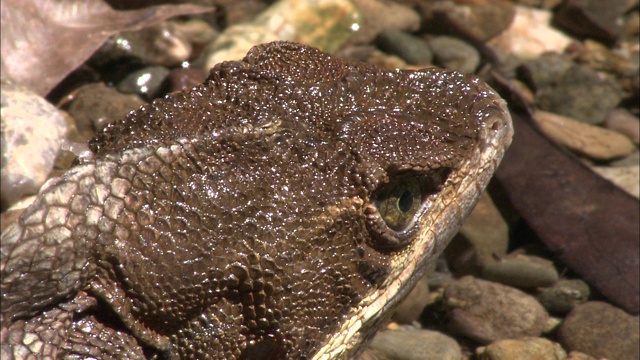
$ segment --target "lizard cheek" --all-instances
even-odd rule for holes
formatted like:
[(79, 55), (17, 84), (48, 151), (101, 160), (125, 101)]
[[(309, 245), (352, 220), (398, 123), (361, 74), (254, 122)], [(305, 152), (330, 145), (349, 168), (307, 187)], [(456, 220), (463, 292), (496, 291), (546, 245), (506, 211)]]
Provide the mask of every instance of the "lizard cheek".
[(371, 203), (365, 207), (366, 222), (370, 237), (370, 245), (377, 250), (390, 251), (400, 249), (413, 241), (420, 228), (420, 219), (428, 213), (431, 205), (441, 190), (450, 172), (448, 168), (418, 172), (410, 171), (397, 174), (373, 192)]

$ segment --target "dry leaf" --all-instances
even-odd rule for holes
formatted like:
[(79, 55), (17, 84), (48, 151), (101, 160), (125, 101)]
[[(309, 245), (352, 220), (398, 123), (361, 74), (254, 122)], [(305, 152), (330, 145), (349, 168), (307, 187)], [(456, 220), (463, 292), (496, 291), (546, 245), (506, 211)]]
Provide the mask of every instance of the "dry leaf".
[(4, 0), (0, 2), (1, 12), (1, 75), (3, 79), (11, 79), (14, 83), (26, 87), (43, 96), (56, 86), (63, 78), (89, 58), (109, 37), (121, 31), (137, 30), (144, 27), (178, 15), (201, 13), (214, 10), (208, 7), (187, 4), (177, 5), (163, 5), (128, 11), (117, 11), (101, 0)]

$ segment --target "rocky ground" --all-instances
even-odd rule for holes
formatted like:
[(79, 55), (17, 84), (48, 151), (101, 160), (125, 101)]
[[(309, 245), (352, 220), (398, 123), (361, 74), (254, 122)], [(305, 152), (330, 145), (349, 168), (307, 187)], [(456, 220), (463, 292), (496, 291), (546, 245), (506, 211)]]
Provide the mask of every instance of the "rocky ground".
[[(100, 19), (93, 28), (78, 30), (54, 17), (56, 9), (51, 10), (45, 30), (26, 26), (34, 14), (12, 17), (13, 31), (9, 31), (3, 3), (2, 164), (2, 227), (22, 209), (47, 179), (63, 172), (97, 130), (152, 99), (202, 82), (210, 66), (223, 60), (241, 58), (252, 44), (285, 38), (307, 43), (344, 57), (393, 68), (445, 67), (479, 75), (493, 84), (510, 101), (513, 109), (544, 134), (544, 149), (527, 149), (541, 152), (546, 160), (559, 157), (565, 160), (556, 179), (571, 173), (574, 179), (563, 184), (568, 189), (583, 189), (584, 198), (601, 195), (598, 216), (583, 215), (578, 222), (561, 211), (549, 218), (530, 209), (545, 209), (582, 203), (543, 191), (535, 194), (517, 186), (513, 176), (499, 175), (434, 269), (425, 277), (395, 315), (387, 330), (378, 334), (363, 359), (639, 359), (638, 276), (639, 117), (639, 6), (637, 0), (530, 0), (492, 1), (480, 0), (438, 1), (328, 0), (316, 1), (200, 0), (193, 3), (216, 6), (216, 11), (184, 4), (157, 10), (151, 18), (133, 10), (124, 15), (118, 10), (148, 8), (155, 1), (111, 1), (89, 1), (73, 21)], [(523, 169), (521, 177), (542, 178), (553, 168), (552, 160), (530, 162)], [(33, 29), (27, 50), (9, 45), (21, 26)], [(577, 229), (592, 235), (586, 247), (569, 235), (556, 239), (552, 234), (568, 234)], [(34, 64), (25, 75), (17, 70), (27, 58)], [(619, 271), (613, 275), (603, 270), (613, 266)], [(520, 157), (504, 161), (525, 163)]]

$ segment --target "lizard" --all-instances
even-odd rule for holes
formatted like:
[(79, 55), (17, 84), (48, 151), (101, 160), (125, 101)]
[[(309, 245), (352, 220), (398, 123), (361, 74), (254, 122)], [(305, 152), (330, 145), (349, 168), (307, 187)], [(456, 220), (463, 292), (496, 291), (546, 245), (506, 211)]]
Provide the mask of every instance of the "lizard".
[(202, 85), (158, 99), (113, 123), (89, 141), (89, 148), (66, 173), (45, 183), (33, 204), (2, 233), (0, 272), (2, 276), (2, 359), (53, 358), (341, 359), (355, 357), (447, 245), (477, 201), (511, 141), (512, 125), (505, 101), (486, 84), (472, 76), (444, 69), (386, 70), (367, 64), (343, 60), (306, 45), (283, 41), (254, 46), (242, 60), (222, 62), (211, 69), (207, 79)]

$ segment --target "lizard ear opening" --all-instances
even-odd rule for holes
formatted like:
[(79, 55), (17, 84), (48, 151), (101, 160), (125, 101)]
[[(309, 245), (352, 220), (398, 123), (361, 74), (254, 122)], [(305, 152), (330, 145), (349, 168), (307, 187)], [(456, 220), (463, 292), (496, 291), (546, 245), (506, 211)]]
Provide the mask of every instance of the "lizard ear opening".
[(370, 203), (365, 207), (366, 223), (370, 236), (369, 245), (380, 251), (392, 251), (400, 249), (413, 241), (421, 226), (421, 219), (428, 214), (431, 207), (441, 190), (451, 171), (451, 168), (442, 168), (423, 172), (415, 172), (411, 171), (400, 173), (390, 177), (389, 181), (381, 185), (373, 192)]

